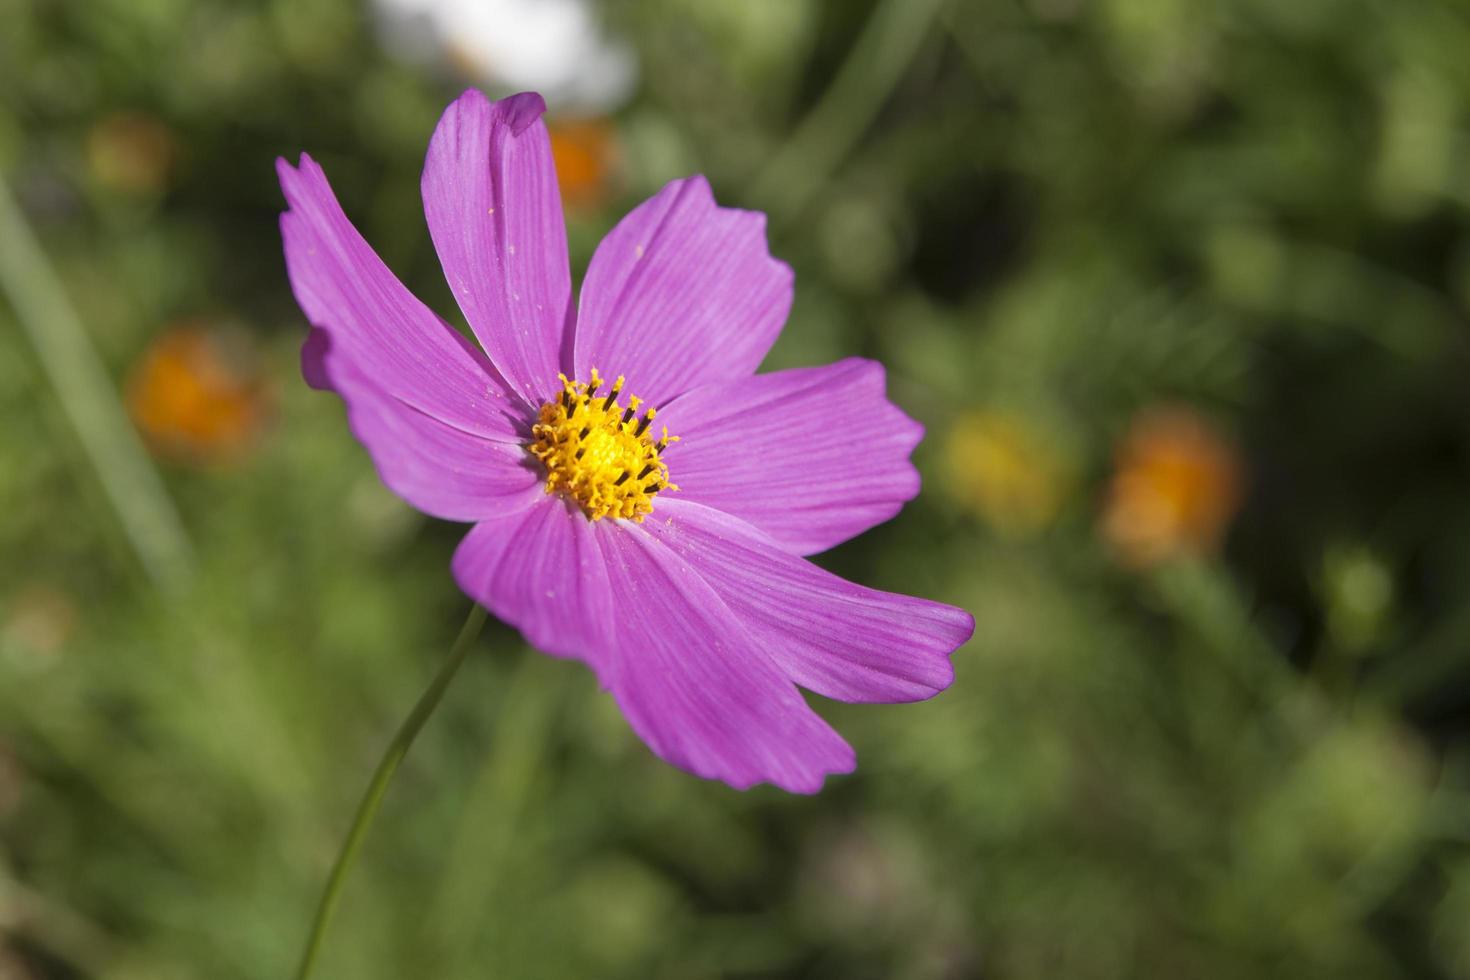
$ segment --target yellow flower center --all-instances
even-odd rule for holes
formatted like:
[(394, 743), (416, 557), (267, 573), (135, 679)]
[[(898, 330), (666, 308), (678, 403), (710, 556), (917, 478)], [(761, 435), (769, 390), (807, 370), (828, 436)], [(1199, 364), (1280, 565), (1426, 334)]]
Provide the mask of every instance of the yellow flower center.
[(660, 459), (660, 452), (677, 439), (663, 429), (656, 441), (649, 430), (658, 410), (650, 407), (641, 418), (637, 415), (643, 400), (631, 395), (626, 408), (617, 402), (625, 380), (620, 375), (606, 395), (598, 396), (603, 380), (594, 367), (589, 382), (569, 381), (563, 374), (561, 397), (542, 406), (532, 431), (533, 441), (527, 448), (546, 468), (546, 493), (559, 492), (575, 502), (592, 521), (610, 516), (640, 521), (653, 510), (653, 498), (661, 491), (679, 489), (669, 482), (667, 465)]

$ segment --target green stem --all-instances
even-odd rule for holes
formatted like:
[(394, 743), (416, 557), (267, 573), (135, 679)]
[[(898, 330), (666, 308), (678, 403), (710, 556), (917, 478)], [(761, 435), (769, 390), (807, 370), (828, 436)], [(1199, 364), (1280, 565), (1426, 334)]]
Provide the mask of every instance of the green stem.
[(326, 883), (296, 975), (296, 980), (307, 980), (317, 960), (324, 937), (338, 904), (343, 883), (359, 852), (392, 778), (423, 725), (436, 708), (449, 684), (466, 658), (487, 617), (485, 609), (476, 603), (461, 630), (448, 659), (421, 696), (387, 748), (357, 809), (353, 822)]

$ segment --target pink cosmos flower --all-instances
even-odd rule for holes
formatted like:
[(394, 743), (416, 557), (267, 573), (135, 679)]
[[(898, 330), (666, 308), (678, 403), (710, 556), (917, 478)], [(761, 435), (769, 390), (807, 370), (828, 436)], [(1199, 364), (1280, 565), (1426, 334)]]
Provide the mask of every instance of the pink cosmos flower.
[(302, 350), (307, 383), (339, 393), (352, 427), (390, 489), (427, 514), (475, 524), (453, 556), (453, 574), (464, 591), (547, 653), (587, 662), (651, 750), (675, 766), (743, 789), (764, 780), (794, 792), (815, 792), (826, 776), (854, 769), (854, 750), (805, 703), (798, 686), (847, 702), (897, 702), (930, 698), (953, 680), (949, 654), (972, 634), (973, 619), (958, 608), (848, 583), (804, 559), (890, 518), (919, 491), (919, 476), (907, 459), (923, 429), (885, 399), (882, 366), (855, 358), (822, 367), (754, 374), (784, 324), (794, 294), (791, 269), (768, 255), (762, 214), (717, 207), (702, 176), (674, 181), (623, 219), (598, 246), (574, 306), (561, 204), (539, 95), (523, 94), (495, 102), (470, 89), (447, 109), (431, 140), (421, 183), (427, 223), (448, 282), (484, 353), (416, 299), (391, 273), (345, 217), (319, 166), (307, 156), (277, 167), (289, 209), (280, 220), (294, 296), (314, 327)]

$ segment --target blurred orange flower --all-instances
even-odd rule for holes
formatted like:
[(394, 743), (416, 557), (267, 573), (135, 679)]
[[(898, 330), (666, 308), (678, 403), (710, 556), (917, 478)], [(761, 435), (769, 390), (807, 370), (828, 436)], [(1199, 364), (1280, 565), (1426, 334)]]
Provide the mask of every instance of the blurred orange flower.
[(191, 323), (169, 329), (154, 340), (135, 365), (128, 384), (127, 403), (131, 416), (156, 454), (197, 462), (218, 462), (237, 458), (254, 443), (268, 414), (265, 386), (254, 370), (253, 355), (241, 337)]
[(98, 182), (111, 189), (135, 193), (157, 193), (165, 188), (177, 156), (177, 145), (174, 135), (165, 123), (155, 117), (140, 112), (118, 112), (102, 118), (91, 127), (87, 140), (87, 160), (92, 173)]
[(1151, 567), (1178, 557), (1211, 553), (1217, 548), (1227, 526), (1239, 507), (1243, 470), (1237, 448), (1192, 410), (1181, 408), (1155, 408), (1136, 417), (1116, 454), (1115, 471), (1108, 493), (1101, 532), (1122, 563), (1135, 568)]
[(1072, 480), (1063, 459), (1020, 418), (996, 411), (978, 410), (963, 415), (951, 429), (945, 443), (946, 465), (949, 490), (960, 502), (974, 509), (994, 530), (1005, 534), (1022, 535), (1034, 532), (1050, 524), (1060, 510)]
[(571, 210), (590, 211), (600, 208), (613, 193), (619, 162), (619, 152), (615, 129), (611, 121), (598, 117), (554, 121), (549, 124), (551, 146), (564, 205)]

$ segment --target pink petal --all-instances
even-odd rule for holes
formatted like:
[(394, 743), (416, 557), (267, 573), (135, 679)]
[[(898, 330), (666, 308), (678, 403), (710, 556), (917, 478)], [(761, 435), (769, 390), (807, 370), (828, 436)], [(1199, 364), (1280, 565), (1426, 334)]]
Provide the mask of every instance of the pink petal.
[(412, 505), (435, 516), (456, 520), (472, 520), (503, 509), (505, 498), (535, 484), (536, 476), (527, 465), (516, 420), (507, 409), (514, 407), (489, 362), (412, 296), (374, 254), (343, 214), (319, 167), (305, 156), (298, 171), (282, 161), (277, 166), (291, 209), (280, 218), (289, 276), (301, 307), (315, 327), (302, 347), (302, 368), (309, 385), (337, 391), (347, 404), (350, 427), (370, 453), (384, 482)]
[(924, 430), (884, 397), (884, 368), (875, 362), (854, 358), (823, 367), (780, 371), (727, 384), (706, 386), (681, 396), (659, 413), (658, 422), (681, 438), (664, 453), (679, 499), (705, 504), (750, 522), (794, 554), (820, 552), (894, 516), (919, 491), (920, 477), (908, 459)]
[(326, 360), (335, 388), (346, 404), (349, 424), (354, 434), (370, 453), (381, 479), (390, 489), (420, 511), (446, 520), (475, 521), (494, 516), (521, 505), (520, 499), (540, 493), (541, 478), (523, 448), (515, 443), (488, 440), (457, 428), (408, 405), (382, 390), (374, 381), (350, 367), (350, 362), (334, 363), (328, 350)]
[(540, 96), (530, 92), (494, 102), (472, 88), (447, 108), (431, 139), (422, 180), (422, 194), (430, 232), (452, 291), (477, 338), (514, 391), (534, 408), (559, 390), (557, 375), (563, 368), (562, 348), (569, 330), (570, 279), (564, 222), (547, 129), (539, 117), (546, 107)]
[(463, 540), (452, 559), (452, 573), (463, 591), (504, 621), (518, 628), (533, 647), (552, 655), (582, 659), (595, 669), (604, 687), (611, 684), (613, 663), (611, 658), (614, 605), (602, 556), (594, 537), (594, 524), (558, 496), (548, 496), (539, 488), (525, 499), (525, 506), (477, 524)]
[(604, 555), (617, 614), (613, 621), (617, 666), (611, 690), (633, 728), (659, 757), (698, 776), (719, 779), (740, 790), (763, 781), (800, 794), (818, 791), (826, 775), (849, 772), (856, 766), (853, 751), (808, 705), (706, 583), (682, 558), (661, 544), (642, 526), (620, 521), (600, 521), (595, 535)]
[(864, 702), (898, 702), (925, 699), (948, 687), (954, 677), (949, 654), (972, 636), (974, 619), (961, 609), (909, 596), (881, 592), (850, 583), (788, 552), (745, 522), (716, 510), (672, 497), (661, 501), (644, 526), (717, 593), (762, 651), (795, 683), (838, 700)]
[(303, 154), (299, 170), (278, 159), (277, 170), (290, 210), (280, 216), (287, 266), (293, 292), (307, 318), (316, 328), (303, 349), (303, 373), (313, 386), (333, 388), (334, 366), (348, 367), (372, 378), (382, 391), (410, 407), (467, 433), (498, 441), (520, 441), (516, 420), (525, 410), (510, 399), (489, 361), (426, 307), (395, 278), (344, 215), (319, 165)]
[(576, 375), (586, 379), (594, 366), (606, 377), (627, 376), (627, 391), (657, 405), (698, 385), (738, 379), (753, 373), (779, 334), (792, 302), (792, 270), (768, 254), (763, 214), (716, 207), (706, 179), (696, 176), (673, 182), (625, 217), (603, 240), (594, 254), (582, 289), (576, 332)]

